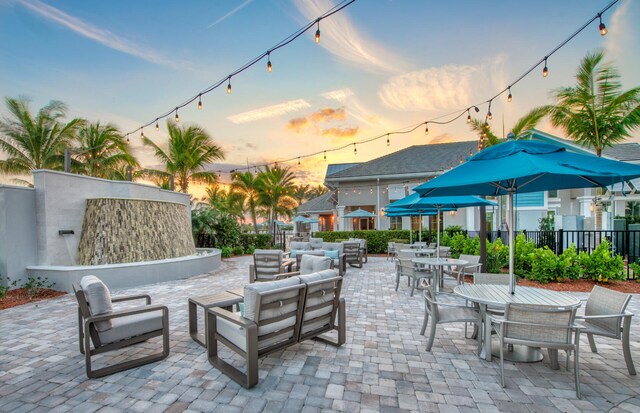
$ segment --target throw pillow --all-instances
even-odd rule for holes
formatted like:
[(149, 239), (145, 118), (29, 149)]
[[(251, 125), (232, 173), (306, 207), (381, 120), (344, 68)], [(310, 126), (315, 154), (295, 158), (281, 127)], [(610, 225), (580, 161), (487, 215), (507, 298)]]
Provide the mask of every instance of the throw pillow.
[(333, 259), (339, 259), (339, 251), (337, 250), (325, 250), (324, 252), (324, 256)]

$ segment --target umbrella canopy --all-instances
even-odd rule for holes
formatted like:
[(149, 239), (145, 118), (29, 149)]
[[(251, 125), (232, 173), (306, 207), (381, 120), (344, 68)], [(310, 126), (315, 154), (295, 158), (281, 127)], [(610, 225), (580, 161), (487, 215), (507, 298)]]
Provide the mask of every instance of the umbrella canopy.
[(570, 152), (565, 148), (543, 142), (511, 140), (489, 148), (473, 156), (466, 162), (436, 178), (419, 186), (414, 190), (424, 196), (431, 197), (447, 195), (508, 195), (509, 211), (508, 221), (509, 233), (509, 271), (511, 280), (510, 291), (514, 294), (515, 282), (513, 271), (514, 262), (513, 221), (513, 193), (518, 192), (534, 192), (546, 190), (608, 186), (623, 181), (635, 178), (640, 176), (640, 166), (578, 153)]
[(320, 223), (320, 220), (315, 218), (311, 218), (307, 219), (304, 223), (312, 224), (315, 223)]
[(403, 208), (411, 210), (434, 210), (437, 217), (437, 246), (436, 255), (439, 259), (440, 249), (440, 211), (445, 210), (449, 211), (464, 207), (479, 206), (496, 206), (495, 203), (476, 196), (451, 196), (429, 197), (422, 197), (416, 192), (387, 206), (392, 209)]
[(370, 212), (360, 209), (356, 210), (344, 215), (345, 218), (368, 218), (375, 217), (376, 215)]
[(293, 218), (293, 222), (306, 223), (309, 221), (309, 218), (302, 216), (297, 216)]

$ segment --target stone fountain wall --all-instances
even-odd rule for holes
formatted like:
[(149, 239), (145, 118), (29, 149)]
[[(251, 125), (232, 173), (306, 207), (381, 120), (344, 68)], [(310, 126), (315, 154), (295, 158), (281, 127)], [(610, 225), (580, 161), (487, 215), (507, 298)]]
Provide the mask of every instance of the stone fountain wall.
[(124, 263), (166, 259), (190, 255), (196, 252), (191, 232), (191, 224), (188, 212), (188, 206), (178, 203), (146, 200), (111, 198), (87, 199), (77, 259), (78, 265), (94, 265)]

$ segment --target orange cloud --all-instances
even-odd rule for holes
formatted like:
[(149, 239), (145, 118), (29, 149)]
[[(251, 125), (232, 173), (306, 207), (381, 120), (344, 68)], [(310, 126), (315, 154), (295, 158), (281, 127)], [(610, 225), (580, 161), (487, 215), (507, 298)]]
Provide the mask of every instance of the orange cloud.
[(300, 133), (305, 126), (309, 123), (308, 119), (305, 117), (301, 117), (303, 118), (296, 118), (289, 120), (287, 127), (290, 130), (292, 130), (296, 132), (296, 133)]
[(335, 109), (329, 108), (324, 108), (320, 110), (315, 112), (310, 115), (311, 120), (316, 123), (321, 122), (327, 122), (335, 120), (346, 120), (347, 116), (345, 110), (342, 108)]
[(331, 136), (339, 138), (350, 138), (355, 136), (359, 132), (359, 127), (355, 127), (351, 128), (331, 128), (322, 130), (322, 136)]

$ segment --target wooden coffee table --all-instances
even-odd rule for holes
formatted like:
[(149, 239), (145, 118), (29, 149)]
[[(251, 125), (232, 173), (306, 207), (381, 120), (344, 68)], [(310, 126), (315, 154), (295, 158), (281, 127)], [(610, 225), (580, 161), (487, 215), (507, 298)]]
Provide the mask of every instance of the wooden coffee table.
[[(243, 301), (242, 297), (232, 293), (226, 291), (192, 298), (188, 298), (189, 324), (189, 333), (192, 339), (204, 347), (206, 347), (207, 327), (207, 309), (214, 307), (220, 307), (232, 311), (233, 304), (237, 304)], [(197, 319), (198, 307), (202, 308), (204, 312), (204, 334), (199, 334)]]

